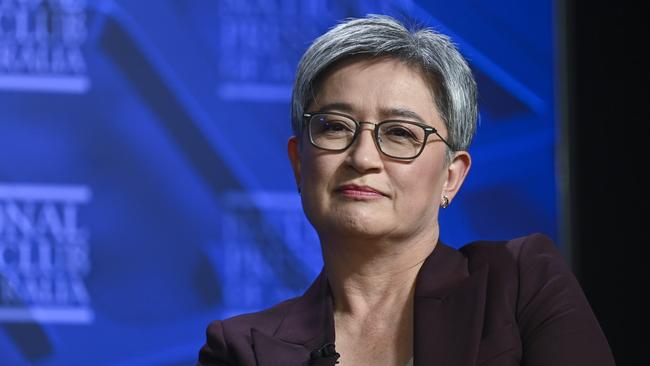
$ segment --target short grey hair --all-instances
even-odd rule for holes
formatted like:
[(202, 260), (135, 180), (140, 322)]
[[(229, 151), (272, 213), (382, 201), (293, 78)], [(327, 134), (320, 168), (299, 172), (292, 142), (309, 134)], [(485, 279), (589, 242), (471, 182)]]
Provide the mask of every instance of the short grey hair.
[(299, 64), (292, 95), (292, 129), (295, 136), (302, 137), (303, 117), (306, 107), (313, 102), (319, 91), (319, 79), (332, 66), (339, 61), (357, 56), (370, 58), (393, 57), (419, 69), (429, 84), (434, 96), (435, 102), (448, 131), (448, 141), (454, 151), (467, 150), (476, 130), (478, 115), (476, 83), (468, 64), (449, 37), (429, 28), (420, 27), (410, 30), (390, 16), (370, 15), (359, 19), (348, 19), (334, 27), (314, 41), (302, 57)]

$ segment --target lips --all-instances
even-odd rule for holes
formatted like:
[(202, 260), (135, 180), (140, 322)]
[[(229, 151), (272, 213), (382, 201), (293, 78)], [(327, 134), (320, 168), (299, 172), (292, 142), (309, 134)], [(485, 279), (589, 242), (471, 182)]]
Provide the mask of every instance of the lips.
[(352, 184), (348, 184), (340, 186), (335, 191), (348, 197), (363, 198), (376, 198), (386, 196), (388, 196), (381, 191), (369, 186)]

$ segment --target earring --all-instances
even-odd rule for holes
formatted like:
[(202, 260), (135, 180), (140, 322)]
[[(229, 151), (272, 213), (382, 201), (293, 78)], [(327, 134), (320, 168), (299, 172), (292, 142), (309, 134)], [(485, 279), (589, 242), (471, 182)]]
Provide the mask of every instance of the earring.
[(448, 207), (449, 205), (449, 198), (445, 195), (443, 195), (442, 198), (442, 202), (441, 206), (443, 209)]

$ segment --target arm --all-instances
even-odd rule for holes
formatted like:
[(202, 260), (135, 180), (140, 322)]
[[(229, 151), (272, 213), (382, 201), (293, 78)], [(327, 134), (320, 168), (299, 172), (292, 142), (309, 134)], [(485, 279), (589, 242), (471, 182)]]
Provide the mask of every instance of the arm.
[(523, 242), (516, 240), (508, 244), (509, 248), (514, 254), (518, 264), (519, 276), (519, 297), (517, 303), (517, 317), (523, 345), (522, 365), (531, 366), (544, 366), (548, 365), (561, 366), (611, 366), (615, 364), (606, 339), (577, 281), (550, 239), (542, 235), (536, 234), (525, 238)]
[(208, 327), (206, 331), (206, 342), (199, 352), (199, 358), (197, 366), (230, 366), (235, 364), (230, 358), (222, 324), (220, 321), (213, 321)]

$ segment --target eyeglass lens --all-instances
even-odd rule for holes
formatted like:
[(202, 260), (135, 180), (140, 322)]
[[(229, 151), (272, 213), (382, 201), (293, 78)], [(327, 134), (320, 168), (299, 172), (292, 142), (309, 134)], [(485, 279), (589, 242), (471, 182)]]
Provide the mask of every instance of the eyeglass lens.
[[(380, 150), (387, 155), (399, 158), (411, 158), (418, 155), (425, 141), (427, 134), (423, 127), (406, 121), (385, 121), (377, 125), (375, 135)], [(321, 149), (336, 151), (344, 150), (352, 144), (360, 125), (350, 118), (336, 114), (314, 114), (309, 121), (309, 132), (312, 143)]]

